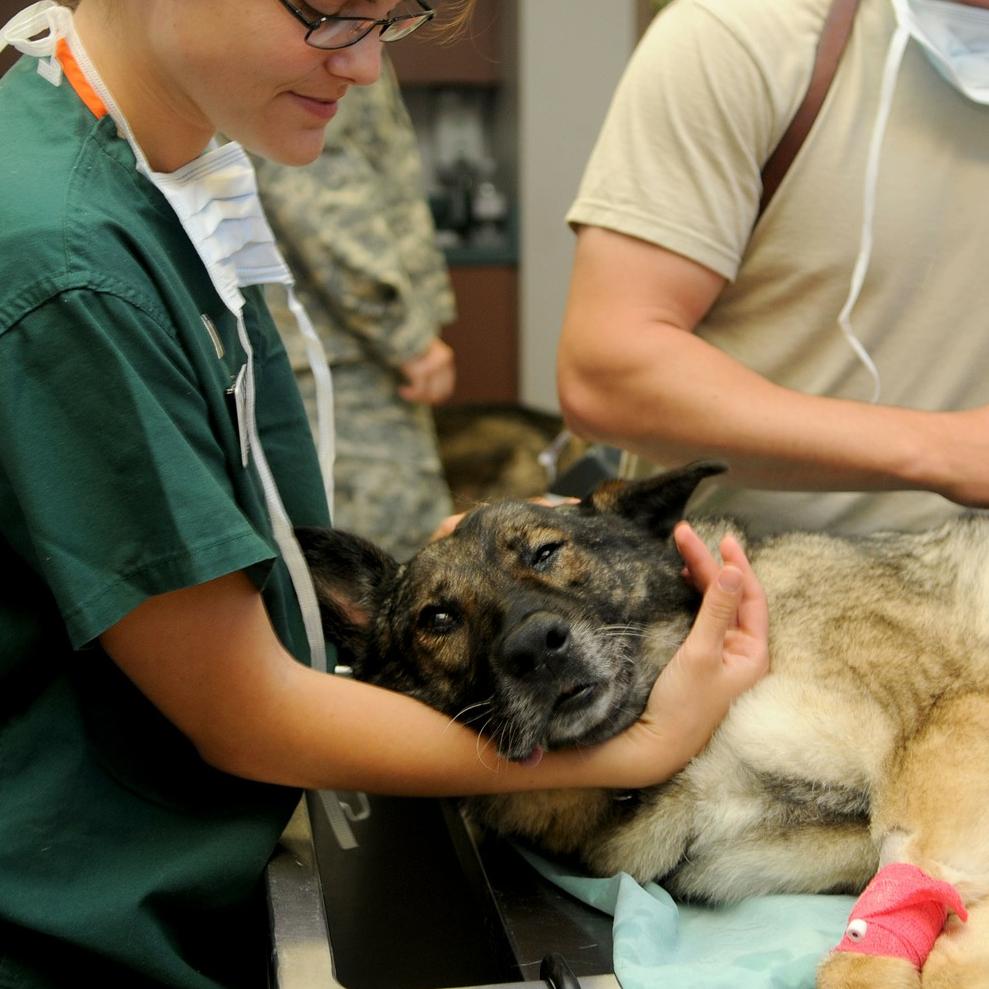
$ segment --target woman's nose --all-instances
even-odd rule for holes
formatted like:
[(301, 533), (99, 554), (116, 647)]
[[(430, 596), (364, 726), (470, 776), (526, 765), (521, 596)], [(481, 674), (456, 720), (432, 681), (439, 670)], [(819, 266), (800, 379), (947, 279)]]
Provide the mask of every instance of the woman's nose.
[(369, 85), (378, 79), (381, 69), (381, 57), (383, 44), (376, 29), (356, 44), (330, 53), (326, 61), (327, 72), (339, 78), (345, 78), (357, 85)]

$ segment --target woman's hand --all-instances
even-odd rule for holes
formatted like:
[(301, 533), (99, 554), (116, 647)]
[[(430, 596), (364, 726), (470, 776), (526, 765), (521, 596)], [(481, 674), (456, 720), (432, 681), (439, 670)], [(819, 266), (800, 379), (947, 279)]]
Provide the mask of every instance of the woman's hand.
[(688, 668), (695, 667), (722, 675), (727, 689), (734, 690), (733, 696), (751, 686), (766, 673), (769, 667), (768, 642), (768, 613), (765, 595), (740, 544), (730, 535), (723, 539), (719, 547), (724, 565), (719, 565), (703, 542), (685, 521), (675, 528), (674, 538), (685, 564), (686, 576), (704, 596), (700, 612), (692, 630), (674, 658), (674, 663)]
[(755, 684), (769, 670), (768, 615), (765, 595), (739, 543), (730, 535), (721, 541), (720, 549), (724, 562), (721, 566), (687, 523), (680, 523), (674, 533), (689, 578), (704, 594), (701, 607), (689, 635), (656, 681), (641, 719), (624, 734), (635, 744), (635, 760), (647, 759), (647, 779), (634, 785), (642, 786), (661, 782), (688, 763), (703, 748), (737, 696)]

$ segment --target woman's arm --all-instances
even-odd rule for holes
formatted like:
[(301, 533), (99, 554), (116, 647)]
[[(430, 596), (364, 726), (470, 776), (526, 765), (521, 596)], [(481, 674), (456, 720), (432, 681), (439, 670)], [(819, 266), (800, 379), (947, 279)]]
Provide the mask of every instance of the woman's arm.
[[(644, 716), (630, 730), (595, 748), (548, 753), (539, 765), (525, 766), (501, 760), (484, 738), (413, 699), (377, 687), (315, 672), (295, 661), (278, 642), (256, 588), (241, 572), (147, 600), (100, 637), (104, 648), (150, 700), (194, 743), (204, 759), (218, 769), (251, 779), (310, 788), (348, 789), (411, 795), (456, 795), (576, 786), (632, 787), (653, 784), (671, 776), (701, 749), (725, 713), (731, 699), (766, 672), (764, 606), (761, 591), (740, 550), (728, 549), (723, 570), (711, 562), (698, 578), (709, 586), (699, 620), (680, 653), (658, 680)], [(738, 652), (740, 636), (748, 638), (747, 654)]]

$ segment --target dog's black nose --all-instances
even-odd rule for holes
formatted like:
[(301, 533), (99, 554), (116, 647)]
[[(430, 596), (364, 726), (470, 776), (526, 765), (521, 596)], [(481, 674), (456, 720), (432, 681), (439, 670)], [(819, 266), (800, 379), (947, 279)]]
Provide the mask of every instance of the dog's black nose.
[(561, 672), (568, 658), (571, 639), (569, 624), (558, 616), (548, 612), (536, 612), (523, 619), (505, 638), (502, 648), (502, 658), (505, 670), (515, 676), (524, 677), (532, 674), (553, 676)]

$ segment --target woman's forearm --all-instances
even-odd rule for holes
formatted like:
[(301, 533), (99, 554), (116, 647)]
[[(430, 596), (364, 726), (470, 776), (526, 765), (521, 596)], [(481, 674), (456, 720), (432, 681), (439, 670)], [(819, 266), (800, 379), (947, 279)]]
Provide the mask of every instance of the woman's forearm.
[[(313, 788), (352, 789), (406, 795), (454, 795), (577, 786), (631, 787), (660, 782), (681, 768), (707, 741), (735, 696), (766, 672), (762, 654), (752, 663), (729, 655), (722, 661), (721, 647), (735, 623), (742, 599), (760, 601), (761, 592), (751, 572), (739, 588), (709, 590), (687, 647), (654, 687), (644, 717), (630, 730), (598, 747), (548, 754), (538, 765), (526, 766), (501, 760), (490, 741), (412, 698), (361, 683), (316, 672), (294, 661), (276, 639), (259, 594), (244, 573), (233, 573), (204, 584), (149, 599), (101, 636), (103, 647), (146, 696), (189, 738), (208, 763), (227, 772), (260, 781)], [(746, 569), (740, 557), (734, 569)]]

